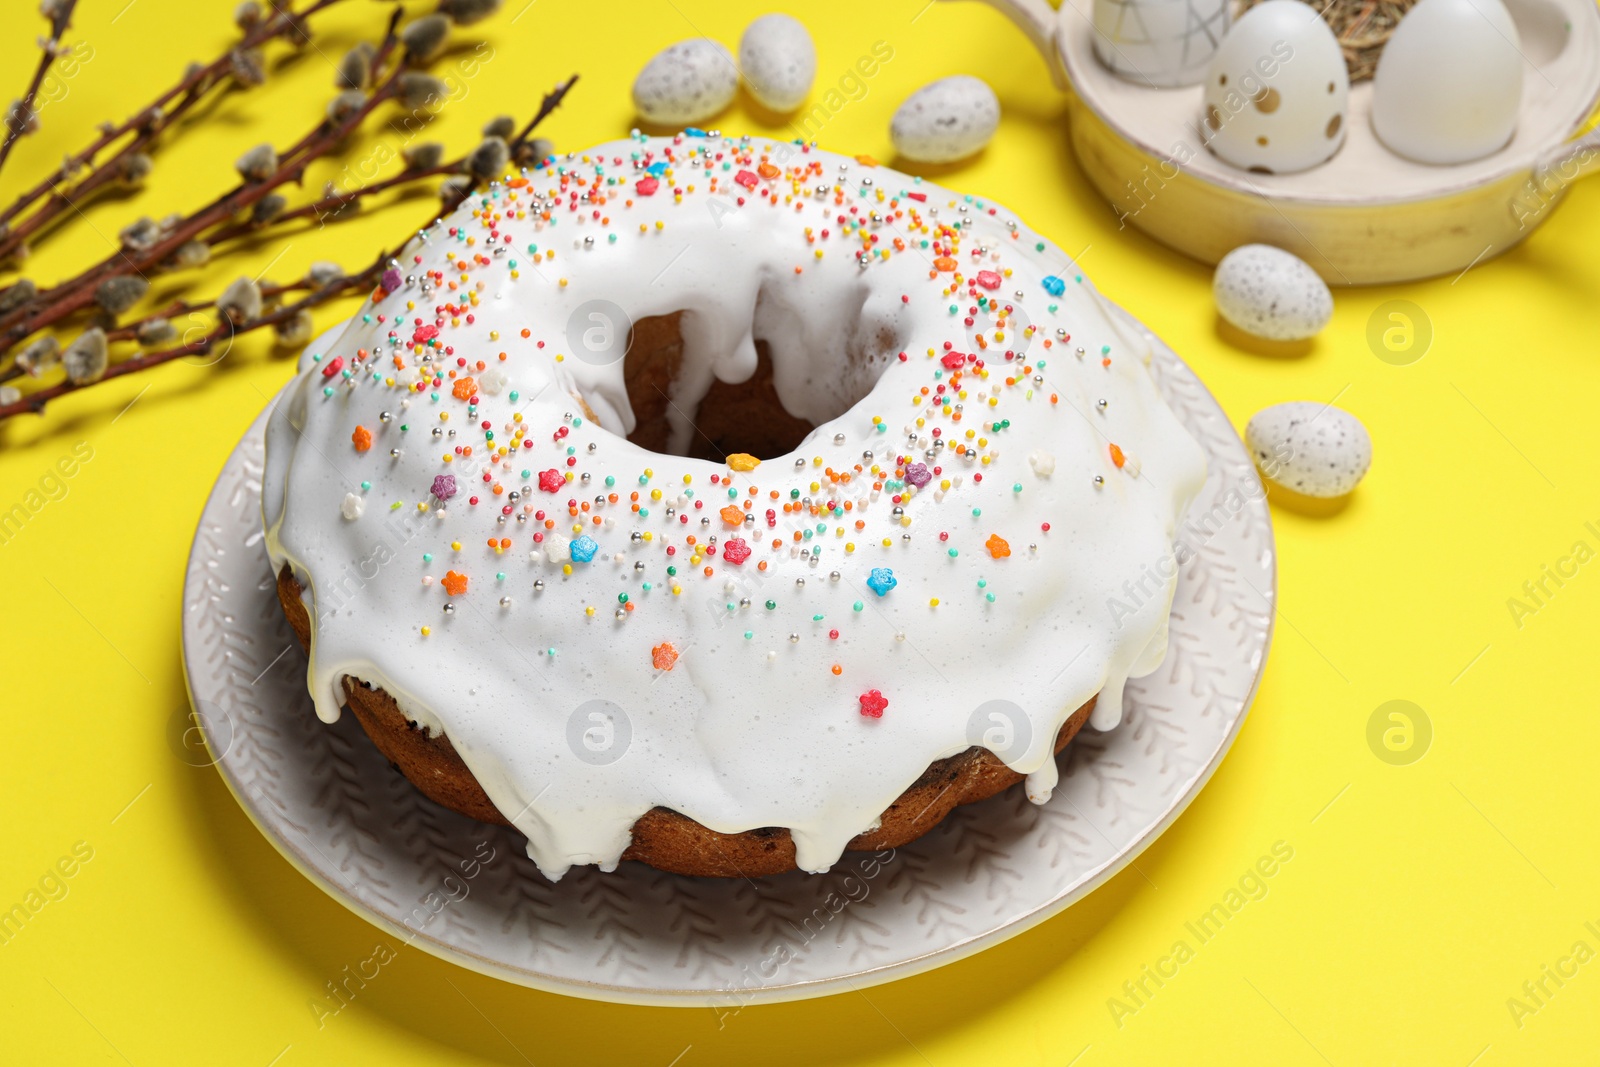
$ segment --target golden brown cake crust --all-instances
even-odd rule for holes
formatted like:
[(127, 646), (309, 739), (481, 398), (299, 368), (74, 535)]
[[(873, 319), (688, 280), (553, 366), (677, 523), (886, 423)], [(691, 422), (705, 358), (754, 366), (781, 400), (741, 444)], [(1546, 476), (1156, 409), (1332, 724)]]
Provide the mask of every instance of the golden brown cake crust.
[[(427, 797), (452, 810), (487, 823), (508, 825), (445, 735), (436, 736), (408, 721), (392, 697), (381, 689), (347, 676), (342, 682), (353, 713), (378, 750)], [(796, 869), (794, 845), (788, 828), (768, 827), (732, 834), (718, 833), (671, 809), (658, 806), (641, 816), (632, 827), (632, 843), (622, 856), (669, 872), (702, 876), (764, 876)], [(883, 814), (878, 828), (853, 838), (848, 847), (854, 850), (878, 850), (902, 846), (927, 833), (957, 806), (989, 798), (1023, 779), (987, 750), (976, 747), (933, 763)], [(310, 648), (310, 617), (301, 599), (302, 587), (286, 564), (277, 577), (278, 596), (302, 647)], [(1072, 714), (1058, 733), (1055, 751), (1063, 749), (1087, 721), (1096, 699), (1092, 698)]]

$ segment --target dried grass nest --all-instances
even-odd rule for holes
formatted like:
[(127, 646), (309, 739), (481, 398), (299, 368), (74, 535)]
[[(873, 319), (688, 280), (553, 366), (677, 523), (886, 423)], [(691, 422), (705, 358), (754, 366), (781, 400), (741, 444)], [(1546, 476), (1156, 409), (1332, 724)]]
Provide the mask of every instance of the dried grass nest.
[[(1342, 49), (1352, 83), (1372, 78), (1382, 51), (1403, 16), (1416, 4), (1419, 0), (1321, 0), (1313, 4), (1333, 31)], [(1264, 0), (1242, 0), (1240, 15)]]

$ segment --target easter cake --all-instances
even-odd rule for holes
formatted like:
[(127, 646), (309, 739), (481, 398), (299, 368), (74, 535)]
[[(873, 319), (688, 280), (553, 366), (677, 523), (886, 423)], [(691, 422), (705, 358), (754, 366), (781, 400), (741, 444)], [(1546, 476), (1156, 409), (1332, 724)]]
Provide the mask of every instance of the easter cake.
[(308, 684), (319, 717), (332, 723), (347, 703), (378, 749), (426, 795), (465, 816), (516, 827), (545, 875), (632, 858), (679, 873), (732, 876), (827, 870), (847, 849), (896, 847), (930, 830), (954, 808), (1024, 781), (1028, 799), (1045, 802), (1058, 779), (1055, 755), (1082, 727), (1115, 728), (1126, 680), (1155, 670), (1166, 653), (1175, 528), (1206, 476), (1203, 454), (1156, 390), (1144, 341), (1121, 323), (1065, 254), (999, 206), (875, 164), (804, 145), (688, 132), (670, 137), (633, 136), (495, 182), (415, 237), (353, 319), (314, 342), (269, 419), (262, 499), (266, 542), (286, 616), (309, 653)]

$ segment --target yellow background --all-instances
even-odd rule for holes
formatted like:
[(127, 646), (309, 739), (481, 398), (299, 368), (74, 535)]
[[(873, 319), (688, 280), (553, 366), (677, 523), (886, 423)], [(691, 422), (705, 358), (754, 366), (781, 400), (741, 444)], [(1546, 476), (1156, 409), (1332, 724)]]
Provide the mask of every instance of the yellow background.
[[(1600, 562), (1591, 562), (1518, 628), (1506, 601), (1580, 539), (1600, 550), (1597, 438), (1600, 180), (1582, 184), (1527, 243), (1454, 279), (1337, 293), (1334, 321), (1301, 356), (1246, 352), (1218, 329), (1206, 269), (1117, 224), (1070, 158), (1063, 99), (1018, 31), (982, 5), (813, 2), (788, 5), (817, 39), (820, 92), (880, 39), (895, 56), (819, 134), (822, 146), (889, 159), (888, 118), (907, 93), (938, 76), (971, 72), (996, 87), (1005, 119), (988, 151), (941, 180), (1008, 205), (1053, 239), (1192, 364), (1241, 428), (1255, 410), (1288, 399), (1334, 400), (1364, 420), (1377, 444), (1374, 468), (1343, 512), (1318, 518), (1275, 506), (1282, 612), (1261, 692), (1233, 750), (1193, 807), (1130, 869), (1060, 917), (979, 956), (911, 980), (817, 1001), (747, 1009), (720, 1029), (710, 1010), (633, 1009), (528, 992), (407, 949), (320, 1031), (309, 1004), (344, 966), (367, 958), (380, 935), (296, 873), (242, 814), (214, 771), (177, 760), (165, 734), (187, 707), (179, 653), (180, 587), (196, 517), (227, 452), (291, 370), (290, 358), (251, 338), (213, 368), (176, 364), (90, 390), (0, 429), (0, 504), (7, 509), (80, 441), (94, 456), (0, 553), (4, 597), (1, 907), (10, 907), (80, 840), (94, 849), (61, 898), (0, 949), (0, 1060), (17, 1063), (639, 1063), (1109, 1064), (1194, 1063), (1501, 1065), (1594, 1062), (1600, 962), (1591, 961), (1519, 1028), (1505, 1002), (1600, 925), (1595, 643)], [(616, 137), (634, 124), (628, 86), (653, 51), (698, 32), (735, 44), (749, 6), (685, 0), (633, 5), (511, 0), (502, 15), (458, 36), (491, 38), (495, 56), (437, 119), (437, 136), (462, 149), (496, 112), (530, 113), (544, 89), (574, 70), (584, 79), (544, 132), (565, 150)], [(330, 60), (379, 25), (389, 6), (354, 0), (317, 22), (317, 47), (278, 68), (267, 87), (208, 106), (204, 128), (163, 150), (146, 192), (96, 203), (35, 255), (28, 272), (44, 282), (105, 254), (117, 229), (136, 216), (191, 208), (232, 182), (231, 161), (254, 143), (295, 138), (332, 93)], [(122, 117), (183, 65), (228, 41), (227, 3), (86, 0), (74, 34), (94, 51), (0, 178), (7, 193), (79, 144), (92, 122)], [(301, 232), (207, 269), (215, 288), (244, 272), (288, 280), (318, 257), (357, 266), (432, 210), (418, 197), (330, 230)], [(1115, 1024), (1106, 1004), (1280, 839), (1295, 852), (1253, 902), (1139, 1012)], [(1433, 350), (1410, 367), (1380, 363), (1364, 340), (1372, 310), (1397, 296), (1417, 302), (1434, 324)], [(1432, 750), (1409, 767), (1381, 763), (1365, 741), (1368, 716), (1391, 698), (1417, 702), (1433, 723)], [(16, 0), (0, 45), (7, 86), (22, 86), (39, 22)], [(715, 123), (723, 129), (793, 136), (740, 103)], [(346, 153), (353, 162), (383, 139), (377, 134)], [(313, 172), (311, 189), (339, 173), (333, 163)], [(349, 312), (349, 303), (320, 312), (319, 327)]]

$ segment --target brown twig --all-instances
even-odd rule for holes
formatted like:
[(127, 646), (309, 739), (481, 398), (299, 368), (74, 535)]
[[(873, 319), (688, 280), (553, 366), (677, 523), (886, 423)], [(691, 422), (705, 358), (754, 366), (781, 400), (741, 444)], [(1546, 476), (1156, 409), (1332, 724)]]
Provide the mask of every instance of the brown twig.
[[(203, 239), (206, 244), (213, 247), (239, 237), (259, 234), (268, 229), (301, 219), (314, 217), (319, 220), (335, 215), (351, 204), (368, 197), (431, 177), (465, 173), (470, 152), (455, 159), (425, 168), (409, 168), (398, 175), (344, 192), (328, 195), (281, 213), (268, 222), (258, 224), (247, 221), (232, 222), (208, 233)], [(509, 143), (513, 147), (527, 143), (534, 129), (559, 105), (579, 78), (575, 74), (544, 96), (539, 111)]]
[(575, 72), (564, 82), (560, 83), (542, 98), (540, 107), (525, 126), (509, 143), (515, 145), (526, 143), (534, 131), (563, 101), (565, 97), (579, 79), (579, 75)]
[[(218, 304), (216, 299), (193, 301), (179, 299), (173, 301), (157, 312), (132, 320), (105, 331), (107, 342), (136, 341), (142, 328), (159, 320), (170, 320), (212, 309)], [(265, 303), (288, 293), (319, 290), (328, 286), (343, 286), (345, 278), (335, 279), (320, 285), (306, 278), (280, 284), (259, 285), (259, 291)]]
[(208, 245), (213, 247), (239, 237), (257, 235), (267, 230), (301, 219), (314, 217), (320, 220), (336, 214), (352, 203), (397, 187), (408, 185), (430, 177), (461, 173), (467, 156), (428, 168), (408, 169), (400, 174), (347, 192), (328, 195), (293, 209), (286, 210), (265, 223), (255, 223), (247, 220), (231, 222), (207, 234), (201, 239)]
[(68, 28), (77, 0), (62, 0), (51, 14), (51, 36), (40, 43), (41, 54), (25, 93), (17, 104), (14, 114), (15, 128), (9, 130), (4, 143), (0, 145), (0, 168), (4, 167), (16, 142), (35, 118), (34, 105), (39, 90), (50, 68), (59, 52), (62, 38)]
[[(121, 123), (104, 127), (89, 145), (67, 158), (60, 167), (0, 211), (0, 261), (13, 256), (27, 241), (74, 205), (116, 181), (121, 162), (151, 146), (160, 133), (204, 99), (212, 90), (229, 82), (225, 75), (236, 53), (258, 48), (270, 41), (295, 32), (304, 36), (307, 19), (344, 0), (317, 0), (302, 12), (276, 8), (237, 43), (206, 65), (190, 69), (173, 85)], [(107, 159), (95, 162), (101, 151), (131, 132), (137, 134)], [(46, 202), (20, 222), (15, 221), (22, 212), (48, 195)], [(72, 175), (89, 166), (91, 172), (66, 191)]]
[(365, 269), (316, 289), (303, 298), (237, 324), (225, 318), (200, 339), (173, 347), (136, 356), (111, 365), (102, 377), (90, 382), (76, 383), (68, 380), (34, 392), (8, 405), (0, 405), (0, 422), (16, 414), (41, 412), (49, 401), (109, 380), (189, 356), (208, 354), (221, 341), (286, 322), (300, 313), (343, 294), (373, 287), (387, 264), (400, 249), (385, 251)]

